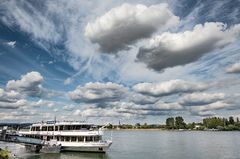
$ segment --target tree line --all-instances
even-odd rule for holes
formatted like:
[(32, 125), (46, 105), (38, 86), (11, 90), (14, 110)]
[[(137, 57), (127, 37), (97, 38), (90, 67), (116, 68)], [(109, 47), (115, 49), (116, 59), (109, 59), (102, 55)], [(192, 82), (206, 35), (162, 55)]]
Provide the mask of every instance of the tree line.
[(240, 123), (239, 118), (234, 119), (234, 117), (230, 116), (229, 118), (211, 117), (205, 118), (201, 121), (203, 122), (195, 122), (187, 123), (185, 122), (183, 117), (179, 116), (175, 117), (170, 117), (166, 119), (165, 124), (149, 124), (145, 123), (143, 124), (137, 123), (134, 125), (128, 124), (114, 125), (110, 124), (105, 128), (112, 129), (156, 129), (175, 130), (183, 129), (190, 130), (220, 130), (225, 131), (240, 130)]
[(172, 117), (170, 117), (166, 119), (166, 123), (165, 128), (168, 129), (189, 129), (194, 130), (192, 129), (199, 130), (207, 130), (211, 129), (222, 130), (228, 131), (226, 130), (240, 130), (240, 125), (239, 118), (234, 119), (234, 117), (230, 116), (229, 118), (211, 117), (205, 118), (201, 121), (203, 122), (196, 123), (194, 122), (186, 124), (184, 121), (183, 117), (179, 116), (174, 118)]

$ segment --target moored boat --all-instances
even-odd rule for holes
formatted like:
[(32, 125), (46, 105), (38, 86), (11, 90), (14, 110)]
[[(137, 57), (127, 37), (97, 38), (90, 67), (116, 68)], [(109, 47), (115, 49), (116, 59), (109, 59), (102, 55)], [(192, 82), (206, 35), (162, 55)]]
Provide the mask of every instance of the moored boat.
[[(87, 123), (83, 122), (69, 121), (59, 122), (53, 121), (51, 122), (44, 122), (32, 124), (29, 129), (28, 131), (21, 130), (17, 133), (22, 136), (32, 138), (39, 139), (46, 143), (55, 140), (56, 142), (55, 146), (61, 145), (61, 151), (74, 151), (95, 152), (106, 152), (109, 147), (111, 146), (112, 142), (111, 140), (103, 140), (103, 136), (104, 134), (102, 130), (96, 127), (92, 124)], [(44, 144), (45, 147), (48, 144)]]

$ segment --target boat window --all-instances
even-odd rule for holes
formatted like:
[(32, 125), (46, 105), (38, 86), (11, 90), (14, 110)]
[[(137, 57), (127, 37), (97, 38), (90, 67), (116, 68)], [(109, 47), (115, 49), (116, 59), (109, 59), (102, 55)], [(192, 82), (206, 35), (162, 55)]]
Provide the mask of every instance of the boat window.
[(61, 130), (63, 130), (63, 126), (61, 124), (60, 129)]
[(40, 127), (36, 127), (36, 131), (40, 131)]
[(80, 130), (81, 128), (81, 126), (80, 125), (76, 125), (76, 130)]
[(58, 131), (58, 126), (55, 126), (55, 131)]
[(76, 142), (76, 137), (71, 137), (71, 141), (73, 142)]
[(42, 129), (42, 131), (47, 131), (47, 127), (45, 126), (43, 126)]
[(60, 138), (59, 136), (56, 137), (57, 139), (58, 142)]
[(93, 137), (91, 136), (87, 136), (86, 138), (86, 142), (89, 142), (93, 141)]
[(101, 140), (101, 136), (94, 136), (94, 141), (100, 141)]
[(32, 126), (31, 131), (35, 131), (35, 127), (33, 127)]
[(81, 128), (82, 129), (86, 129), (86, 125), (82, 125)]
[(69, 125), (65, 125), (64, 128), (64, 130), (70, 130), (70, 126)]
[(64, 141), (64, 136), (61, 136), (61, 141)]
[(53, 126), (48, 126), (48, 131), (53, 131)]
[(83, 142), (84, 141), (84, 137), (83, 136), (79, 136), (81, 137), (78, 137), (78, 142)]
[(70, 141), (70, 137), (66, 136), (68, 137), (65, 137), (66, 141)]

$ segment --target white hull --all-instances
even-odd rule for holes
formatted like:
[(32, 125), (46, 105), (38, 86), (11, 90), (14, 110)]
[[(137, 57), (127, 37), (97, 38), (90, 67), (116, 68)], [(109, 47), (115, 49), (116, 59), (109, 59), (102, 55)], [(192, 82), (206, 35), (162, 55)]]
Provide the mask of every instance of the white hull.
[(61, 142), (62, 147), (62, 151), (71, 151), (88, 152), (100, 152), (105, 153), (111, 145), (113, 143), (110, 141), (106, 142), (92, 143), (85, 143), (77, 145), (76, 144), (72, 145), (71, 143)]

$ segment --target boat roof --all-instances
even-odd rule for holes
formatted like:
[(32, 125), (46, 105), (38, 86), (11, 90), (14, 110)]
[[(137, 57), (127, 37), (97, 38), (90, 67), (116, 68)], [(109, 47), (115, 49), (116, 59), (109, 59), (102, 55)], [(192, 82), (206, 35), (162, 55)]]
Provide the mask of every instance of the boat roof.
[(93, 125), (95, 124), (84, 122), (86, 121), (49, 121), (43, 122), (43, 121), (41, 122), (32, 124), (32, 126), (46, 126), (61, 125)]

